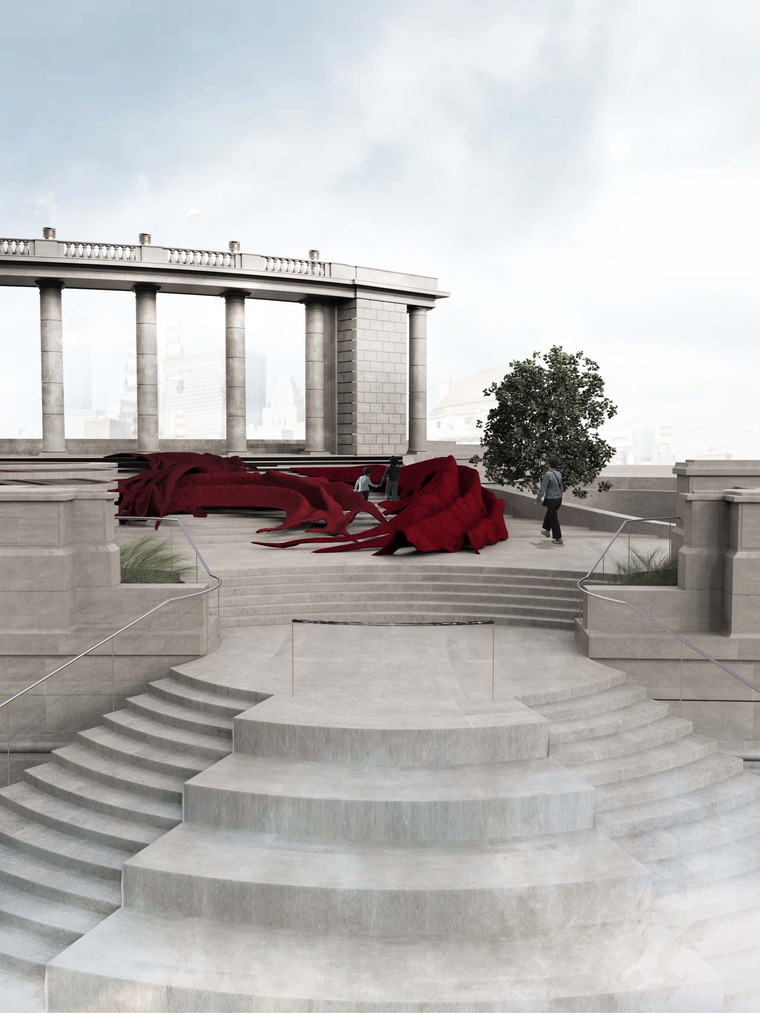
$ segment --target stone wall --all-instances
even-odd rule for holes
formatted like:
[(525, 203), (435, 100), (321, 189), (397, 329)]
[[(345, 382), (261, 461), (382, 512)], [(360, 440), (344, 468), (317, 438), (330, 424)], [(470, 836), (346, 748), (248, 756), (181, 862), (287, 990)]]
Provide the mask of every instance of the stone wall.
[[(182, 596), (115, 639), (112, 660), (110, 644), (69, 667), (10, 705), (11, 747), (19, 751), (46, 750), (72, 740), (78, 730), (98, 721), (103, 713), (121, 705), (125, 697), (142, 691), (148, 681), (165, 676), (172, 666), (205, 654), (218, 643), (216, 617), (209, 614), (208, 595), (185, 598), (208, 584), (121, 585), (113, 493), (97, 488), (55, 486), (23, 488), (0, 486), (0, 699), (7, 699), (165, 599)], [(6, 726), (3, 714), (0, 737), (5, 745)]]
[[(754, 684), (760, 687), (760, 462), (697, 461), (676, 466), (682, 522), (678, 554), (679, 570), (678, 587), (588, 585), (591, 591), (630, 602)], [(718, 738), (724, 746), (750, 759), (760, 757), (760, 695), (626, 606), (591, 597), (584, 604), (584, 614), (577, 627), (577, 642), (587, 656), (624, 670), (631, 681), (646, 686), (651, 697), (671, 701), (671, 709), (694, 722), (695, 731)]]
[(407, 312), (405, 304), (371, 299), (355, 299), (339, 307), (337, 325), (337, 446), (338, 454), (405, 454), (407, 440)]

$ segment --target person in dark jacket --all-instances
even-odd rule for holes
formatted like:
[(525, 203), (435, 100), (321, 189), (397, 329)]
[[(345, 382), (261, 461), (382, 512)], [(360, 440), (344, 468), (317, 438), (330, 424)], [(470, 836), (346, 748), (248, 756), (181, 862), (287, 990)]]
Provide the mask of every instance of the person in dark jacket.
[(561, 473), (558, 469), (558, 460), (554, 457), (548, 457), (548, 469), (543, 478), (536, 502), (540, 504), (542, 497), (546, 512), (541, 532), (546, 538), (552, 536), (552, 545), (563, 545), (562, 533), (558, 519), (557, 512), (562, 503), (563, 487)]
[(401, 463), (401, 459), (397, 457), (392, 456), (382, 478), (386, 481), (385, 496), (385, 501), (394, 501), (398, 500), (398, 487)]

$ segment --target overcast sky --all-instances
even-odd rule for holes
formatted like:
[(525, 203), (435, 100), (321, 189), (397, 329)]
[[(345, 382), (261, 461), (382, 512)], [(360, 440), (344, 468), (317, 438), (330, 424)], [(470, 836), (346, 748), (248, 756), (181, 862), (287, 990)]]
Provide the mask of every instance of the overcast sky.
[[(189, 208), (201, 209), (201, 219), (183, 231), (183, 244), (222, 250), (235, 237), (246, 251), (299, 256), (316, 247), (326, 259), (435, 275), (452, 296), (430, 318), (430, 403), (435, 405), (440, 377), (462, 378), (473, 371), (560, 344), (598, 359), (621, 419), (660, 420), (673, 424), (673, 450), (680, 459), (715, 449), (760, 458), (760, 309), (758, 247), (760, 208), (760, 2), (737, 0), (595, 0), (406, 0), (247, 0), (107, 0), (0, 0), (3, 100), (0, 106), (0, 236), (27, 238), (54, 224), (60, 238), (125, 242), (148, 230), (159, 244), (174, 243)], [(34, 435), (39, 402), (38, 326), (35, 292), (0, 289), (0, 435)], [(96, 403), (118, 388), (132, 325), (132, 296), (66, 292), (68, 364), (91, 341)], [(256, 305), (249, 312), (249, 345), (268, 352), (271, 379), (284, 370), (302, 374), (302, 309)], [(222, 300), (204, 300), (200, 311), (167, 297), (161, 320), (180, 320), (188, 347), (223, 350)]]

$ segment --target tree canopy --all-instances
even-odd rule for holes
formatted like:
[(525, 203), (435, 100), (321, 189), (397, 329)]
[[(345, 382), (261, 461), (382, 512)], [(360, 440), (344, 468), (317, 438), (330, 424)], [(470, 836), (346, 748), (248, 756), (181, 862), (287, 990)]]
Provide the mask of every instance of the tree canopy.
[[(491, 409), (485, 422), (481, 422), (483, 455), (472, 458), (471, 463), (483, 463), (487, 479), (498, 484), (537, 491), (546, 470), (548, 456), (557, 457), (565, 488), (572, 488), (574, 496), (585, 498), (588, 492), (583, 488), (595, 481), (616, 450), (598, 435), (598, 428), (617, 413), (617, 407), (604, 395), (604, 383), (598, 364), (580, 352), (570, 353), (555, 344), (547, 353), (534, 352), (528, 359), (511, 361), (509, 372), (502, 381), (491, 385), (483, 393), (496, 396), (497, 404)], [(611, 483), (603, 482), (598, 485), (600, 492), (611, 488)]]

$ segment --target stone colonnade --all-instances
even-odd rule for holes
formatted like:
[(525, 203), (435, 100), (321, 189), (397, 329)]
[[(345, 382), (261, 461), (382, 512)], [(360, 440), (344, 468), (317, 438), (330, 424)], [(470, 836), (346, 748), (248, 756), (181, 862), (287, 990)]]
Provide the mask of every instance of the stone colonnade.
[[(335, 453), (347, 455), (419, 453), (426, 448), (427, 391), (426, 386), (426, 308), (380, 299), (360, 298), (336, 302), (305, 300), (305, 451), (316, 454)], [(62, 281), (39, 279), (40, 305), (43, 454), (65, 454), (62, 300)], [(140, 452), (156, 452), (159, 446), (157, 319), (157, 284), (134, 285), (136, 313), (137, 447)], [(245, 326), (246, 291), (225, 290), (226, 382), (226, 443), (228, 454), (246, 453)]]

